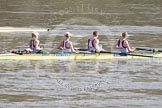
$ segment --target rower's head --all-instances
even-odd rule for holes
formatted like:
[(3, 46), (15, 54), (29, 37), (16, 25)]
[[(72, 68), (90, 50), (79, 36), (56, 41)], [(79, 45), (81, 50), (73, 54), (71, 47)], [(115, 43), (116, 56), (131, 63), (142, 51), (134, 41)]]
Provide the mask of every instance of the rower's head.
[(69, 38), (73, 35), (69, 32), (67, 32), (64, 34), (66, 38)]
[(34, 38), (38, 39), (39, 35), (39, 33), (37, 32), (32, 32), (32, 38)]
[(127, 38), (128, 37), (128, 33), (127, 32), (123, 32), (122, 34), (122, 38)]
[(94, 31), (93, 33), (93, 37), (98, 37), (99, 36), (99, 32), (98, 31)]

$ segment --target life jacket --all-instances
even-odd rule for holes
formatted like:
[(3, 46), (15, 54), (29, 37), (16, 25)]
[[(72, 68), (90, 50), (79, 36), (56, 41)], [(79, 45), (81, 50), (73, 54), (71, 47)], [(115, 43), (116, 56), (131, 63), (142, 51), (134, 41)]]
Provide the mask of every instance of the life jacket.
[(123, 53), (128, 53), (129, 52), (127, 47), (124, 46), (124, 42), (128, 40), (120, 40), (119, 38), (118, 42), (118, 46), (122, 54)]

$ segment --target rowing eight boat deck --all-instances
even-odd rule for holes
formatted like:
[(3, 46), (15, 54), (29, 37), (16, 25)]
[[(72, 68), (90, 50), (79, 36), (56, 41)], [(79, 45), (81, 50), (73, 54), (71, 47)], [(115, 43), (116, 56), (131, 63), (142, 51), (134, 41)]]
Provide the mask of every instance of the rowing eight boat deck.
[(21, 55), (17, 54), (0, 54), (0, 60), (85, 60), (87, 59), (92, 60), (96, 60), (113, 59), (136, 59), (153, 58), (162, 58), (162, 53), (156, 54), (130, 54), (126, 56), (120, 56), (119, 53), (104, 53), (88, 54), (76, 54), (60, 53), (57, 53), (53, 54), (25, 54)]

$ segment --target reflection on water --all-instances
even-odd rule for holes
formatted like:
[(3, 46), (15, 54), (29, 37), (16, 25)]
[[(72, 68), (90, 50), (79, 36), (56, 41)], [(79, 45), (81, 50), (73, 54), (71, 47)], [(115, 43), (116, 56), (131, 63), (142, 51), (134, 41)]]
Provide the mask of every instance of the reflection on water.
[[(146, 59), (145, 61), (141, 60), (123, 60), (85, 61), (55, 61), (51, 60), (47, 61), (13, 61), (9, 60), (0, 62), (1, 69), (0, 72), (0, 101), (2, 107), (24, 107), (29, 102), (28, 107), (42, 107), (42, 105), (48, 107), (56, 106), (59, 107), (67, 107), (78, 106), (83, 107), (88, 106), (93, 107), (95, 103), (98, 107), (105, 107), (111, 106), (115, 107), (124, 106), (161, 106), (161, 84), (162, 79), (160, 69), (161, 71), (161, 64), (155, 60), (151, 59)], [(127, 101), (129, 103), (123, 103), (123, 101)], [(152, 69), (156, 67), (156, 69)]]

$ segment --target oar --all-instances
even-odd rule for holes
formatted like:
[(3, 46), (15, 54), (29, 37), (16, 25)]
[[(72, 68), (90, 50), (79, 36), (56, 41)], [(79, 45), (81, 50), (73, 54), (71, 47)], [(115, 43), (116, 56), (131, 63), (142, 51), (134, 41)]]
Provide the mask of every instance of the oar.
[(154, 58), (156, 56), (150, 55), (137, 54), (128, 53), (127, 55), (133, 56), (146, 57), (150, 58)]
[(126, 55), (134, 56), (147, 57), (151, 57), (151, 58), (155, 56), (147, 55), (140, 54), (130, 53), (126, 53), (128, 54), (117, 52), (112, 52), (106, 51), (102, 51), (99, 53), (104, 53), (113, 54), (117, 56), (128, 56)]
[[(101, 51), (98, 53), (103, 53), (107, 54), (105, 53), (109, 54), (113, 54), (115, 56), (127, 56), (128, 55), (133, 56), (146, 57), (151, 58), (155, 58), (155, 56), (153, 55), (146, 55), (142, 54), (130, 53), (126, 54), (118, 52), (105, 51)], [(86, 53), (88, 49), (79, 49), (79, 48), (76, 50), (83, 52), (85, 52)], [(153, 51), (152, 49), (140, 48), (138, 48), (138, 50), (142, 50)], [(162, 53), (162, 50), (158, 50), (161, 51)]]
[(90, 51), (88, 49), (78, 48), (74, 48), (75, 50), (82, 51)]
[(137, 47), (136, 50), (140, 50), (149, 51), (158, 52), (162, 52), (162, 50), (161, 49), (151, 48), (143, 48)]

